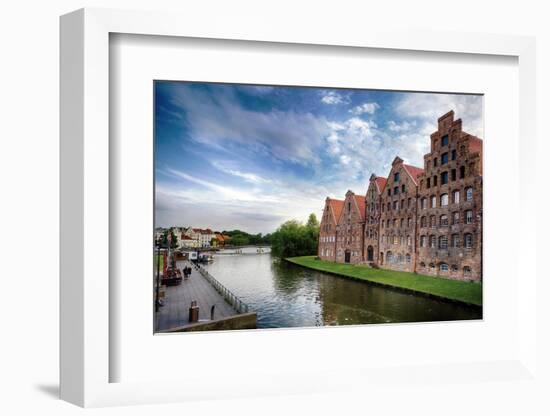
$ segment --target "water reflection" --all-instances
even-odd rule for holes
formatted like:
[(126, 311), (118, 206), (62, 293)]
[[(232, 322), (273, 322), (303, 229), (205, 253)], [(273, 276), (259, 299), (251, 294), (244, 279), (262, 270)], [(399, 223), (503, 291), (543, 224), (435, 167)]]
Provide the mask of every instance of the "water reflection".
[(294, 327), (377, 323), (480, 319), (482, 314), (479, 309), (413, 295), (302, 268), (274, 258), (269, 254), (255, 255), (243, 255), (216, 255), (214, 262), (206, 266), (215, 277), (255, 310), (258, 314), (258, 328)]

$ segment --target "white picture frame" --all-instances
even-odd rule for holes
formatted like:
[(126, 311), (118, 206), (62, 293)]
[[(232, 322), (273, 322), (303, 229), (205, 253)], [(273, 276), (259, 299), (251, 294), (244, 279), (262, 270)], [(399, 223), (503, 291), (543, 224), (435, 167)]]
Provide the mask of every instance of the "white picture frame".
[[(438, 33), (406, 30), (401, 32), (363, 29), (333, 33), (313, 24), (306, 31), (294, 26), (281, 28), (277, 25), (256, 25), (243, 17), (242, 22), (228, 22), (221, 19), (206, 25), (203, 19), (175, 14), (99, 9), (83, 9), (61, 17), (61, 261), (60, 350), (61, 398), (82, 407), (169, 402), (218, 397), (238, 397), (271, 394), (290, 394), (341, 390), (388, 382), (397, 377), (409, 383), (440, 381), (440, 373), (447, 372), (464, 382), (479, 383), (488, 378), (492, 380), (537, 380), (536, 345), (536, 264), (526, 242), (535, 241), (536, 218), (533, 214), (520, 216), (518, 227), (518, 260), (522, 265), (522, 285), (517, 288), (517, 320), (522, 323), (517, 329), (517, 347), (514, 354), (497, 361), (477, 360), (467, 363), (442, 362), (436, 365), (420, 363), (413, 369), (361, 367), (328, 368), (316, 373), (298, 369), (294, 374), (285, 369), (277, 373), (266, 373), (264, 379), (247, 380), (245, 376), (235, 379), (223, 377), (212, 382), (207, 376), (185, 381), (113, 382), (110, 367), (119, 358), (110, 347), (110, 311), (114, 307), (110, 293), (110, 228), (113, 220), (110, 216), (110, 172), (113, 168), (109, 155), (109, 99), (110, 95), (109, 50), (110, 33), (212, 39), (306, 45), (330, 45), (337, 48), (370, 48), (392, 50), (425, 51), (443, 54), (500, 55), (518, 58), (519, 72), (518, 136), (520, 184), (518, 192), (520, 213), (527, 213), (535, 195), (533, 182), (528, 180), (529, 162), (534, 156), (536, 136), (535, 103), (535, 40), (529, 37), (464, 33)], [(318, 334), (302, 331), (300, 337), (320, 339)], [(227, 388), (229, 379), (234, 383)], [(484, 374), (480, 378), (471, 374)], [(272, 333), (268, 336), (285, 336)]]

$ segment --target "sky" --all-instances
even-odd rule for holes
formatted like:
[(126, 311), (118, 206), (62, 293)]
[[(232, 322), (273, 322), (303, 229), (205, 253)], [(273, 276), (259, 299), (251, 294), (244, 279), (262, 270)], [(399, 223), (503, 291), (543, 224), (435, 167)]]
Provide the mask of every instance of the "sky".
[(189, 226), (213, 229), (217, 231), (239, 229), (252, 233), (270, 233), (287, 220), (294, 219), (305, 222), (311, 212), (320, 218), (326, 197), (344, 199), (347, 189), (365, 195), (370, 175), (387, 176), (395, 157), (399, 156), (407, 163), (422, 167), (424, 154), (429, 152), (429, 137), (437, 128), (437, 118), (450, 110), (455, 110), (455, 118), (462, 118), (464, 130), (483, 139), (482, 96), (365, 90), (157, 81), (155, 87), (155, 226)]

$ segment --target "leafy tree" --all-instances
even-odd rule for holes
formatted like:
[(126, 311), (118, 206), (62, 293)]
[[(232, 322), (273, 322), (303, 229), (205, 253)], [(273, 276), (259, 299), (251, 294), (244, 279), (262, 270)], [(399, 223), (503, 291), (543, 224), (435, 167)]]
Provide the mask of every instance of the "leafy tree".
[(283, 258), (286, 257), (312, 255), (317, 252), (317, 246), (319, 229), (319, 225), (315, 215), (311, 214), (306, 225), (304, 225), (298, 221), (294, 220), (288, 221), (281, 225), (270, 237), (273, 254)]

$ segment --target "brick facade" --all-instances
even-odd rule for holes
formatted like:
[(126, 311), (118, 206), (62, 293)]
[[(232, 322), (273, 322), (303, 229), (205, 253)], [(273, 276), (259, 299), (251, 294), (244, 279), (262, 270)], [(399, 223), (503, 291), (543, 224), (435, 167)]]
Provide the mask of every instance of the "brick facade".
[(482, 140), (462, 131), (462, 120), (454, 120), (454, 112), (450, 111), (438, 119), (438, 130), (431, 135), (431, 150), (424, 157), (424, 169), (405, 164), (401, 158), (395, 157), (387, 179), (371, 175), (366, 197), (359, 197), (349, 190), (344, 201), (327, 198), (321, 226), (319, 249), (319, 257), (325, 260), (354, 264), (365, 263), (383, 268), (463, 280), (482, 280)]
[(364, 241), (363, 237), (365, 222), (365, 197), (357, 195), (349, 190), (346, 194), (343, 207), (337, 226), (336, 249), (336, 261), (342, 263), (358, 264), (363, 262)]

